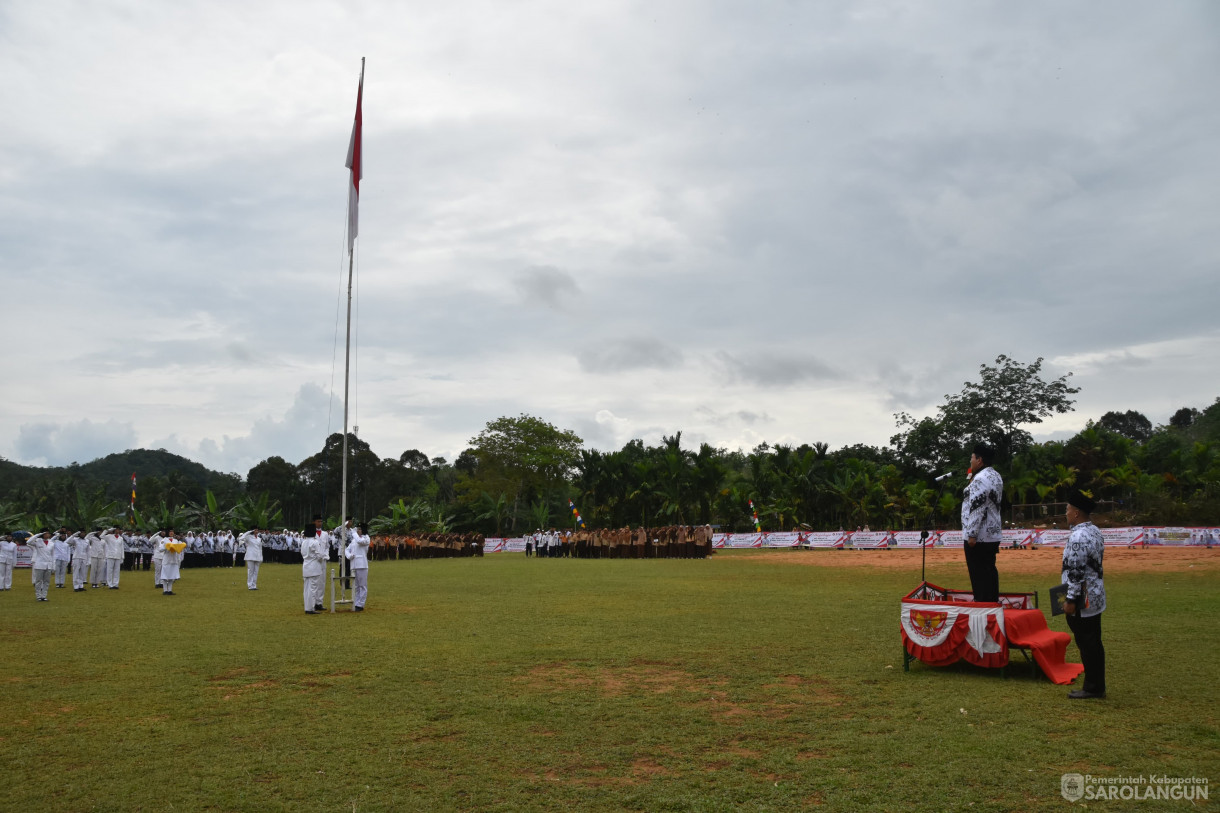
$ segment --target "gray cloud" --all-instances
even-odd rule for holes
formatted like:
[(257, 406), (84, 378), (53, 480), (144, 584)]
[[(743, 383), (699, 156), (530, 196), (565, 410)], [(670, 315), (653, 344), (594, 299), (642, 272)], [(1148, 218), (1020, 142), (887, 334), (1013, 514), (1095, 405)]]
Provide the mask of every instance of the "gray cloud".
[(87, 419), (77, 421), (66, 423), (44, 423), (24, 424), (19, 427), (15, 445), (19, 458), (30, 463), (51, 466), (62, 466), (74, 462), (86, 463), (114, 452), (126, 450), (137, 447), (137, 434), (132, 424), (111, 420), (97, 422)]
[(514, 286), (523, 303), (558, 310), (576, 298), (580, 292), (575, 280), (570, 273), (554, 267), (541, 266), (526, 269), (514, 278)]
[(714, 356), (714, 364), (729, 383), (755, 385), (766, 387), (786, 387), (808, 382), (834, 382), (842, 379), (843, 375), (832, 367), (819, 359), (809, 355), (763, 352), (744, 358), (726, 351), (718, 351)]
[(683, 362), (683, 354), (678, 348), (659, 339), (648, 337), (640, 337), (607, 341), (581, 350), (577, 355), (580, 368), (585, 372), (595, 374), (610, 374), (641, 370), (670, 370), (680, 367)]
[(748, 426), (759, 424), (773, 423), (775, 419), (764, 412), (758, 413), (748, 410), (738, 410), (725, 413), (719, 412), (708, 406), (700, 406), (695, 409), (694, 413), (701, 421), (705, 421), (714, 426), (723, 426), (733, 424)]
[[(163, 448), (198, 461), (217, 469), (236, 473), (243, 477), (256, 463), (276, 454), (295, 464), (322, 449), (328, 428), (333, 432), (342, 432), (342, 402), (332, 405), (329, 397), (318, 385), (306, 384), (298, 390), (291, 405), (281, 418), (266, 416), (255, 419), (249, 434), (232, 437), (226, 434), (219, 438), (206, 437), (194, 442), (174, 434), (151, 443), (154, 448)], [(337, 408), (338, 422), (328, 425), (333, 417), (331, 406)]]

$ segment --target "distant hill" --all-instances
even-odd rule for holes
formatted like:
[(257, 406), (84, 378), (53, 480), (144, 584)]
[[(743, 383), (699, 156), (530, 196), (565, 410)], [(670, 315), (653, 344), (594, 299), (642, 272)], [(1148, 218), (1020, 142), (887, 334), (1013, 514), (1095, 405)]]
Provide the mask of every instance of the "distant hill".
[(25, 466), (0, 458), (0, 500), (15, 500), (19, 495), (33, 493), (59, 485), (73, 484), (83, 491), (90, 491), (102, 485), (108, 497), (125, 502), (129, 498), (132, 472), (137, 475), (138, 493), (141, 480), (156, 493), (162, 491), (170, 483), (191, 500), (199, 500), (206, 490), (227, 494), (244, 491), (244, 483), (233, 475), (213, 471), (198, 463), (164, 450), (137, 449), (108, 455), (85, 464), (55, 467), (41, 467)]

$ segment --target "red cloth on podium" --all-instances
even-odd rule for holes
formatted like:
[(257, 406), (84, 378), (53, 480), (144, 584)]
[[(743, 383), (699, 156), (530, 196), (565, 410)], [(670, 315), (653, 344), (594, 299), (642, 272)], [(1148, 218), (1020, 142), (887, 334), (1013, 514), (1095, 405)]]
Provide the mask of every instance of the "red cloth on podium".
[(1068, 633), (1049, 630), (1045, 617), (1039, 609), (1008, 609), (1005, 613), (1005, 623), (1007, 638), (1010, 645), (1030, 649), (1035, 660), (1046, 676), (1056, 684), (1070, 684), (1084, 669), (1082, 664), (1064, 662), (1066, 649), (1072, 638)]

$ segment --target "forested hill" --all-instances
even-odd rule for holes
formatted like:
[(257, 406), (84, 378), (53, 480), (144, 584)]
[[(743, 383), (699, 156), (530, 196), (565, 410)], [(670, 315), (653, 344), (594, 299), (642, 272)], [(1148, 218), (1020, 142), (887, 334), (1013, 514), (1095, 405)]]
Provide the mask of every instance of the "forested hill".
[(52, 498), (76, 490), (90, 495), (101, 488), (106, 498), (126, 503), (130, 498), (132, 473), (137, 474), (137, 500), (142, 503), (160, 500), (171, 492), (180, 499), (198, 502), (208, 489), (220, 495), (234, 495), (244, 491), (240, 476), (212, 471), (201, 464), (164, 450), (137, 449), (108, 455), (84, 464), (54, 467), (25, 466), (0, 458), (0, 498), (28, 505), (38, 505), (45, 498)]

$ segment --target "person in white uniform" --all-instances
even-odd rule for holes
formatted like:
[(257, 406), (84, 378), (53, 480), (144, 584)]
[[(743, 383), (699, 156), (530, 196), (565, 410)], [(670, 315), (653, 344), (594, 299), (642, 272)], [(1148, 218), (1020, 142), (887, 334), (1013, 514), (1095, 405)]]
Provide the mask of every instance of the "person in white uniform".
[(71, 556), (71, 546), (67, 540), (68, 536), (66, 529), (62, 529), (53, 537), (54, 559), (54, 576), (56, 588), (63, 588), (65, 584), (67, 571)]
[(174, 532), (171, 528), (167, 533), (167, 537), (163, 542), (162, 561), (160, 571), (161, 581), (164, 596), (175, 595), (173, 588), (174, 582), (180, 578), (180, 567), (185, 555), (185, 544), (175, 538)]
[(6, 535), (0, 541), (0, 590), (11, 590), (12, 576), (16, 561), (17, 544), (10, 535)]
[(41, 535), (32, 537), (27, 542), (32, 551), (32, 574), (36, 597), (36, 601), (47, 601), (49, 588), (54, 567), (54, 548), (50, 532), (45, 532)]
[(368, 592), (368, 550), (371, 541), (365, 525), (360, 524), (344, 551), (350, 563), (350, 569), (354, 582), (353, 597), (354, 612), (363, 612)]
[(317, 546), (320, 551), (323, 573), (323, 577), (315, 583), (314, 609), (319, 612), (324, 609), (325, 571), (326, 563), (330, 561), (330, 553), (336, 537), (322, 528), (323, 518), (319, 515), (315, 515), (314, 520)]
[(87, 537), (78, 532), (69, 539), (72, 545), (72, 558), (71, 562), (74, 592), (84, 592), (88, 576), (90, 543)]
[(162, 579), (161, 574), (164, 555), (164, 545), (165, 539), (162, 532), (158, 531), (151, 537), (149, 541), (152, 546), (152, 552), (150, 559), (154, 576), (154, 586), (156, 590), (162, 588)]
[(119, 589), (119, 577), (124, 555), (124, 541), (117, 528), (111, 528), (102, 536), (105, 552), (105, 570), (106, 584), (109, 589)]
[(91, 532), (87, 535), (90, 545), (89, 551), (90, 559), (90, 582), (92, 588), (98, 588), (100, 584), (104, 583), (105, 575), (105, 543), (96, 533)]
[(322, 609), (321, 601), (322, 583), (328, 553), (325, 542), (318, 536), (315, 528), (307, 528), (305, 537), (302, 542), (301, 551), (302, 558), (303, 594), (304, 609), (306, 614), (315, 614)]
[(245, 545), (245, 561), (247, 569), (247, 584), (248, 590), (258, 590), (257, 585), (259, 569), (263, 560), (262, 541), (256, 528), (243, 533), (239, 541)]

